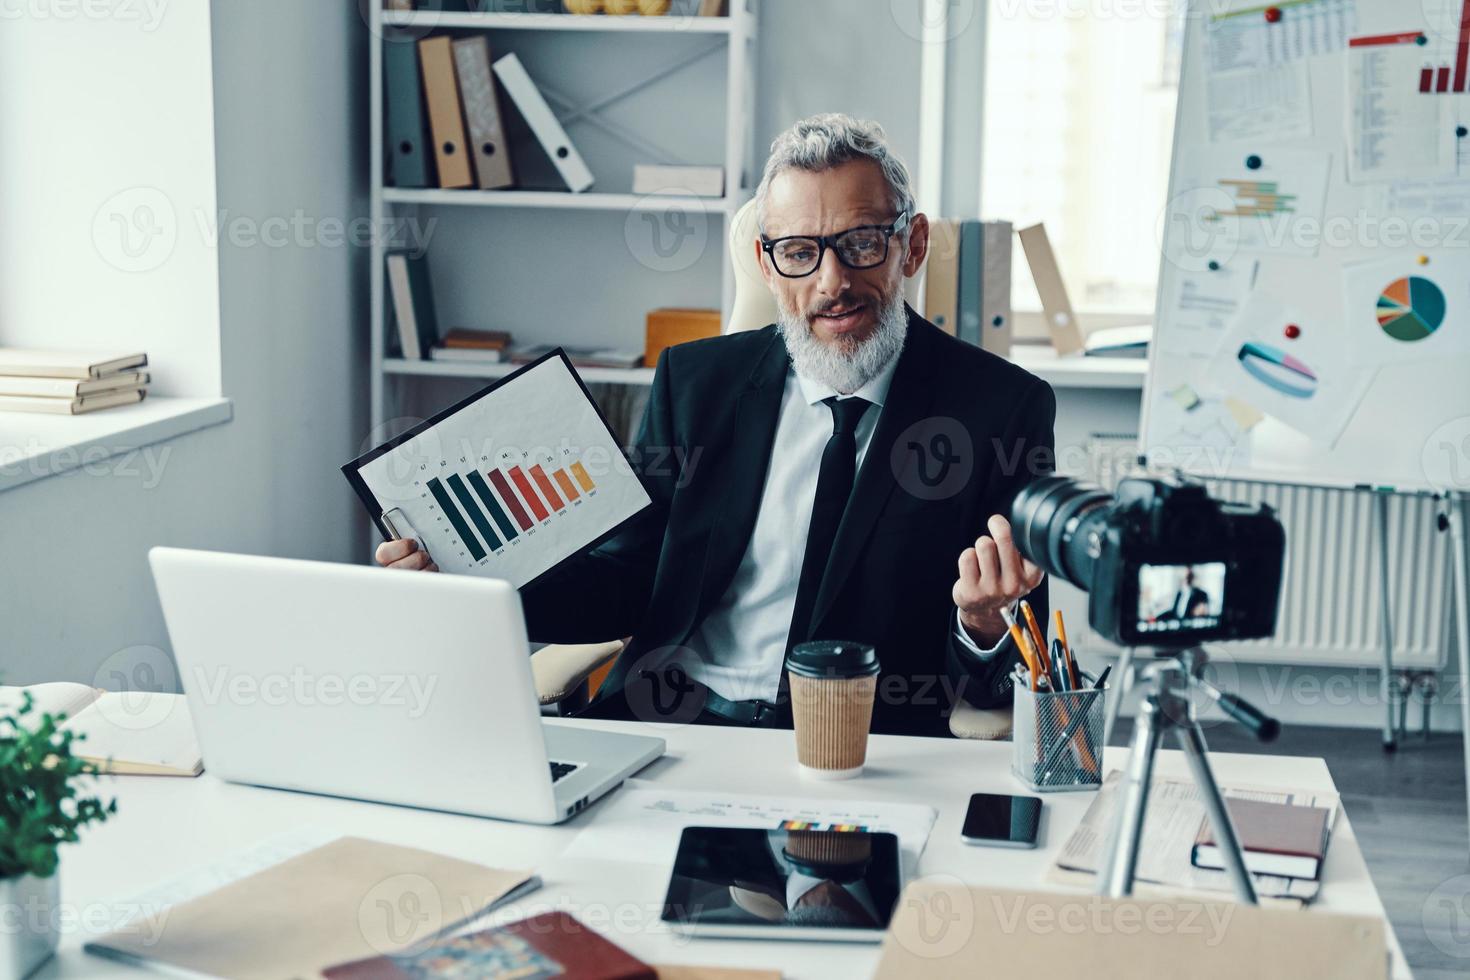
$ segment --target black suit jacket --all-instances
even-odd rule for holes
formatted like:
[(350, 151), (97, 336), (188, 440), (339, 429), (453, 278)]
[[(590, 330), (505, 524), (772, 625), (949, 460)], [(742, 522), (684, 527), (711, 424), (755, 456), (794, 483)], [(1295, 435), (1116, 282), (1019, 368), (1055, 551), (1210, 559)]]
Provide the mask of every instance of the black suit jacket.
[[(873, 731), (912, 734), (946, 734), (949, 709), (957, 696), (983, 708), (1008, 702), (1015, 654), (1008, 641), (990, 662), (978, 665), (954, 637), (956, 613), (952, 598), (959, 554), (985, 532), (989, 515), (1007, 512), (1016, 490), (1053, 469), (1054, 396), (1048, 384), (988, 352), (950, 337), (909, 309), (908, 336), (854, 486), (814, 608), (812, 638), (858, 640), (875, 646), (882, 664)], [(774, 325), (762, 329), (678, 345), (660, 355), (641, 431), (628, 455), (650, 488), (654, 503), (613, 537), (521, 590), (531, 639), (549, 642), (591, 642), (632, 635), (598, 694), (619, 691), (636, 673), (685, 643), (729, 585), (754, 528), (789, 366), (785, 344)], [(1044, 624), (1047, 609), (1045, 583), (1029, 598)]]

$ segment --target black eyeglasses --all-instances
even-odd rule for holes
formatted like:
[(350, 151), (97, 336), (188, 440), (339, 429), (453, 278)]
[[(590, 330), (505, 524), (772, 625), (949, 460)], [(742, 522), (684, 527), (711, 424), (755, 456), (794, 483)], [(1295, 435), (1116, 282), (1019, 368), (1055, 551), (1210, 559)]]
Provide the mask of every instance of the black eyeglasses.
[(761, 236), (762, 247), (778, 273), (787, 278), (802, 278), (810, 275), (819, 268), (827, 250), (832, 249), (844, 267), (857, 270), (878, 267), (887, 261), (891, 237), (903, 234), (909, 223), (909, 213), (903, 210), (890, 224), (860, 226), (827, 236), (793, 236), (771, 239)]

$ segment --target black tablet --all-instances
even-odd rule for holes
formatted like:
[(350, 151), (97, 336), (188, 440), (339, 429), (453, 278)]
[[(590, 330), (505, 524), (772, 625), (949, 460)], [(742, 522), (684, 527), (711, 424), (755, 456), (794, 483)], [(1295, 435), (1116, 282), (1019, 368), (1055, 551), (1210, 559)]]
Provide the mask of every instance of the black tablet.
[(675, 931), (690, 935), (878, 942), (887, 928), (902, 887), (899, 841), (892, 833), (691, 827), (683, 831), (662, 915)]

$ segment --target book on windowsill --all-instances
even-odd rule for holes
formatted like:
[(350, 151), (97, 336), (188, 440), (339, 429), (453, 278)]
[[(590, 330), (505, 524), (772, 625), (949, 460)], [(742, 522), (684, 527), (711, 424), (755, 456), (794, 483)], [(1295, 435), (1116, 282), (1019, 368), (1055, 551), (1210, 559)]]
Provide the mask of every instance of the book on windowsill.
[(69, 399), (90, 396), (121, 389), (145, 387), (150, 381), (150, 373), (139, 371), (124, 371), (94, 379), (84, 380), (64, 378), (0, 375), (0, 396), (15, 396), (61, 398)]
[(98, 394), (73, 397), (56, 397), (13, 395), (0, 395), (0, 411), (74, 415), (140, 402), (146, 396), (146, 389), (141, 386), (102, 392)]
[(0, 715), (18, 710), (28, 692), (33, 700), (33, 713), (27, 716), (29, 726), (42, 713), (67, 716), (59, 727), (83, 738), (73, 743), (74, 754), (112, 775), (198, 776), (204, 765), (184, 695), (152, 692), (106, 692), (80, 683), (52, 682), (20, 687), (0, 686)]
[(529, 363), (559, 348), (564, 352), (575, 367), (585, 367), (631, 369), (642, 365), (643, 355), (642, 350), (630, 350), (549, 344), (540, 344), (516, 348), (511, 351), (511, 362), (518, 364)]
[(81, 380), (96, 379), (125, 370), (136, 370), (145, 367), (148, 362), (146, 353), (114, 350), (55, 350), (0, 347), (0, 375), (35, 377), (66, 378)]
[[(1228, 797), (1226, 804), (1240, 840), (1247, 869), (1253, 873), (1311, 880), (1318, 878), (1327, 847), (1330, 830), (1329, 809)], [(1218, 870), (1225, 868), (1223, 855), (1214, 838), (1211, 823), (1207, 817), (1200, 826), (1191, 855), (1191, 861), (1196, 867)]]

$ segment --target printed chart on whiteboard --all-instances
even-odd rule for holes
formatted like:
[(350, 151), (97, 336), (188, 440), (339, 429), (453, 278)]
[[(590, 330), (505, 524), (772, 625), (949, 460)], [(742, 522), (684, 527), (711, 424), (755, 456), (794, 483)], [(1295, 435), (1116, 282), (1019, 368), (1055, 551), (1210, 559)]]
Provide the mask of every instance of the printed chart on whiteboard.
[(399, 536), (418, 538), (441, 570), (505, 579), (520, 587), (602, 538), (650, 504), (650, 497), (621, 452), (617, 440), (564, 356), (556, 351), (342, 467), (382, 530), (384, 514)]

